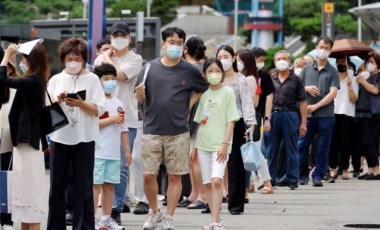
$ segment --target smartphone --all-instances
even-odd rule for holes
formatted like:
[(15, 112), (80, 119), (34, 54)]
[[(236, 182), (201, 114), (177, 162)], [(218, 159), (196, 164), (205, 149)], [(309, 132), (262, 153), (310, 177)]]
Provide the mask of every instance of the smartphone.
[(78, 93), (67, 93), (67, 97), (70, 98), (74, 99), (78, 99), (77, 94)]

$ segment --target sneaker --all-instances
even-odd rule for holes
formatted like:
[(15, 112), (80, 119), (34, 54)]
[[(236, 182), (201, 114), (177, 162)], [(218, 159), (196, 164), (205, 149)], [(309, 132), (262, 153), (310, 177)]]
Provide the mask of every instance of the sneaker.
[(166, 216), (164, 219), (162, 226), (162, 230), (175, 230), (175, 228), (173, 224), (173, 218), (169, 216)]
[(123, 227), (119, 225), (110, 217), (105, 220), (100, 221), (99, 228), (97, 229), (102, 230), (124, 230), (124, 227)]
[(223, 223), (214, 223), (210, 225), (210, 230), (225, 230), (225, 229), (222, 224)]
[(149, 205), (143, 202), (138, 202), (136, 205), (136, 207), (133, 212), (133, 213), (137, 215), (148, 214), (149, 210)]
[(14, 230), (14, 227), (11, 225), (3, 225), (2, 228), (4, 230)]
[(299, 179), (299, 184), (302, 185), (307, 185), (309, 180), (309, 178), (307, 177), (303, 177)]
[(111, 217), (117, 224), (121, 226), (122, 224), (121, 219), (120, 212), (116, 210), (112, 210), (111, 213)]
[(323, 184), (320, 178), (321, 177), (316, 176), (313, 180), (313, 187), (323, 187)]
[(98, 230), (99, 229), (100, 221), (96, 216), (95, 218), (95, 229)]
[(144, 224), (143, 227), (144, 230), (152, 230), (156, 228), (158, 223), (159, 223), (163, 220), (164, 216), (160, 211), (158, 211), (155, 213), (153, 213), (153, 210), (149, 209), (148, 215)]

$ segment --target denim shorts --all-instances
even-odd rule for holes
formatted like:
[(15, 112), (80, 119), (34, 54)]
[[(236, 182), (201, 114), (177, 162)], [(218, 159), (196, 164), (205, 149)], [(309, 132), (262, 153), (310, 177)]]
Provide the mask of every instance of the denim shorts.
[(94, 169), (94, 180), (93, 184), (105, 184), (103, 183), (119, 184), (120, 182), (120, 160), (111, 160), (107, 159), (95, 158)]

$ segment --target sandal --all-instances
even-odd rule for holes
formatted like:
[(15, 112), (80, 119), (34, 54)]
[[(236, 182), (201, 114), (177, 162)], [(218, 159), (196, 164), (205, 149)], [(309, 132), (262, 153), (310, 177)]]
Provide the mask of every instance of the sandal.
[(200, 200), (195, 200), (195, 201), (188, 205), (187, 208), (188, 209), (203, 209), (207, 208), (207, 207), (206, 203)]
[(268, 186), (264, 186), (261, 191), (261, 194), (272, 194), (273, 192), (273, 186), (272, 188)]
[(183, 200), (177, 204), (177, 207), (186, 207), (192, 203), (189, 199), (188, 200), (187, 198)]

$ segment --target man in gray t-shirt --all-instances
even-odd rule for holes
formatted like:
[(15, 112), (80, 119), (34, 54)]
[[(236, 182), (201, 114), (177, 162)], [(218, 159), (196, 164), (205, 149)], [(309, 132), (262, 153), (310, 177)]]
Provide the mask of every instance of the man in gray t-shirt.
[[(190, 146), (190, 138), (188, 124), (189, 109), (199, 100), (201, 93), (208, 89), (208, 83), (198, 69), (191, 64), (181, 59), (186, 35), (182, 29), (174, 27), (165, 29), (162, 33), (163, 47), (165, 52), (163, 57), (152, 61), (147, 64), (141, 73), (136, 84), (136, 98), (143, 105), (144, 111), (144, 120), (142, 141), (141, 160), (143, 165), (144, 179), (144, 188), (150, 207), (149, 213), (143, 226), (144, 229), (154, 229), (160, 221), (164, 219), (161, 229), (174, 229), (173, 220), (173, 215), (181, 194), (182, 187), (181, 182), (181, 175), (188, 173), (188, 158)], [(159, 210), (157, 200), (158, 187), (156, 179), (161, 161), (165, 164), (168, 174), (167, 212), (165, 217)]]
[(327, 59), (330, 54), (333, 45), (333, 41), (326, 37), (320, 37), (316, 43), (317, 57), (317, 61), (312, 65), (306, 66), (301, 73), (301, 77), (304, 82), (308, 105), (307, 108), (308, 115), (307, 122), (307, 132), (305, 136), (299, 139), (298, 144), (298, 151), (300, 155), (300, 184), (307, 184), (309, 175), (308, 163), (309, 155), (309, 148), (315, 136), (317, 137), (313, 143), (315, 164), (315, 169), (312, 174), (313, 186), (318, 187), (323, 186), (321, 179), (325, 176), (328, 171), (328, 161), (330, 144), (333, 132), (334, 122), (334, 98), (336, 97), (340, 84), (337, 70), (330, 65)]

